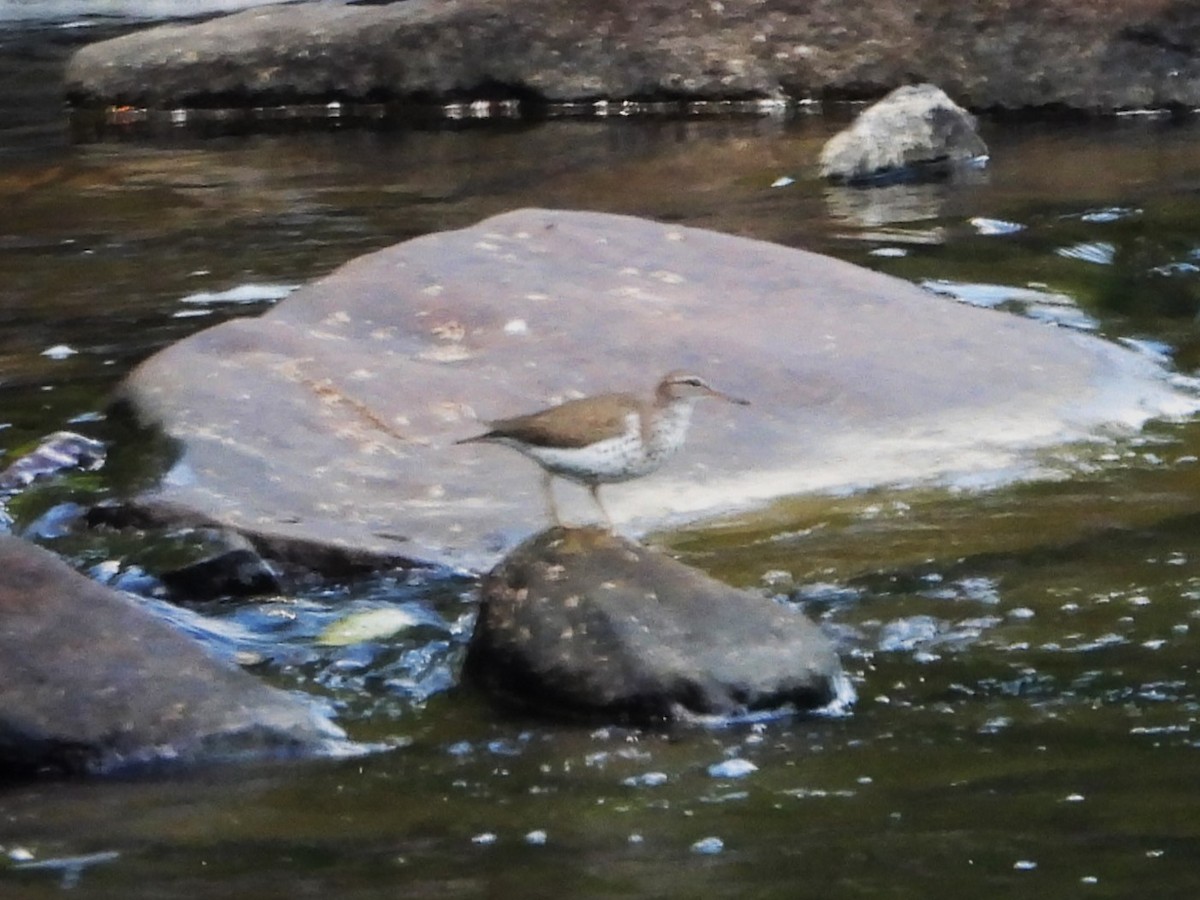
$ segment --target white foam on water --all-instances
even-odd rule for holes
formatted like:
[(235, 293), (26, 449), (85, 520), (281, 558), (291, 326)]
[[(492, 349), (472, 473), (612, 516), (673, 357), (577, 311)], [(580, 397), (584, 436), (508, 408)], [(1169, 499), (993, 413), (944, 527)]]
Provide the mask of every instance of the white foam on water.
[(301, 286), (294, 284), (252, 284), (237, 285), (224, 291), (210, 292), (199, 292), (184, 296), (179, 302), (200, 305), (229, 304), (244, 304), (281, 301)]

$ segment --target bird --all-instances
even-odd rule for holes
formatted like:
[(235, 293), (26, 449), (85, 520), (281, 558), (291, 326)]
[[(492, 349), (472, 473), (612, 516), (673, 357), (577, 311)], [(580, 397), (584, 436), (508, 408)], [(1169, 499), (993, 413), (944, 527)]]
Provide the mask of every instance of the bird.
[(600, 485), (633, 480), (655, 471), (684, 446), (695, 403), (708, 396), (739, 405), (749, 405), (749, 401), (716, 390), (703, 378), (688, 371), (674, 370), (659, 380), (649, 401), (628, 393), (606, 393), (577, 399), (528, 414), (486, 422), (487, 431), (459, 440), (455, 444), (490, 443), (510, 447), (535, 461), (543, 470), (543, 487), (549, 515), (556, 525), (562, 526), (554, 498), (552, 480), (557, 476), (586, 486), (611, 532), (614, 523), (599, 496)]

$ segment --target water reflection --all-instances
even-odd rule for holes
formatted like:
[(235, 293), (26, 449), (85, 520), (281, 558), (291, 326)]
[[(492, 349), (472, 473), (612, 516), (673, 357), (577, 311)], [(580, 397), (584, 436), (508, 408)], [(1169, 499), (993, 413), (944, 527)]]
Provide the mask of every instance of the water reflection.
[(841, 185), (831, 185), (824, 188), (824, 199), (831, 219), (848, 223), (860, 228), (871, 229), (893, 224), (937, 221), (946, 214), (947, 199), (969, 188), (986, 186), (990, 181), (986, 168), (972, 166), (959, 168), (951, 175), (938, 180), (884, 185), (866, 188)]

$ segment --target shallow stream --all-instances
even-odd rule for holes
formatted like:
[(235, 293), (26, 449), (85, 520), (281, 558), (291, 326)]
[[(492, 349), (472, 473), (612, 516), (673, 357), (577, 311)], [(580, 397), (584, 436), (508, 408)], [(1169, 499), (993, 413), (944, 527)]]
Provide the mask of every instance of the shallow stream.
[[(1192, 795), (1200, 767), (1200, 424), (1174, 421), (1048, 454), (1036, 476), (1006, 483), (899, 486), (849, 496), (796, 498), (754, 518), (656, 540), (713, 575), (801, 605), (835, 636), (860, 698), (848, 715), (651, 731), (554, 725), (504, 716), (455, 682), (473, 611), (473, 583), (401, 574), (250, 602), (216, 602), (171, 613), (211, 645), (274, 683), (326, 697), (354, 738), (395, 745), (366, 758), (0, 788), (0, 896), (7, 897), (338, 897), (1192, 897), (1200, 895), (1200, 806)], [(12, 531), (38, 540), (104, 580), (143, 589), (187, 537), (143, 540), (80, 529), (70, 506), (118, 495), (153, 475), (154, 453), (106, 417), (107, 393), (132, 366), (160, 347), (231, 316), (257, 314), (297, 285), (371, 249), (525, 205), (627, 212), (777, 241), (850, 259), (965, 300), (1127, 342), (1190, 378), (1200, 367), (1200, 116), (983, 121), (993, 160), (985, 169), (937, 183), (858, 190), (826, 187), (813, 177), (815, 155), (849, 111), (767, 117), (579, 118), (410, 125), (385, 118), (246, 133), (238, 126), (123, 128), (66, 118), (53, 78), (70, 46), (95, 34), (27, 26), (0, 37), (0, 421), (0, 467), (58, 428), (119, 442), (108, 467), (35, 485), (8, 504)], [(322, 630), (350, 611), (406, 610), (413, 623), (395, 637), (338, 648), (317, 642)]]

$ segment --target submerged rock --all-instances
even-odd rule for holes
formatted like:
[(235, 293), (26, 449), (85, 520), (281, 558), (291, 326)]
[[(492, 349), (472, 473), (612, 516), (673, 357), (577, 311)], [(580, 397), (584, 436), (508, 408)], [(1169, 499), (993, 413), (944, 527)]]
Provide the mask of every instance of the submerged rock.
[(869, 3), (833, 3), (808, 0), (726, 0), (698, 5), (688, 0), (618, 0), (597, 4), (553, 0), (408, 2), (382, 4), (303, 3), (250, 11), (208, 22), (163, 26), (82, 48), (70, 61), (64, 82), (73, 101), (89, 104), (261, 106), (299, 100), (449, 100), (500, 95), (549, 101), (584, 101), (665, 97), (697, 100), (877, 95), (916, 78), (944, 85), (968, 106), (1013, 108), (1052, 105), (1105, 110), (1159, 106), (1200, 106), (1200, 55), (1194, 53), (1200, 6), (1169, 0), (1100, 4), (1053, 0), (1034, 4), (1004, 0), (879, 0)]
[(219, 597), (245, 597), (282, 592), (284, 588), (281, 573), (261, 556), (246, 539), (235, 533), (223, 533), (219, 536), (221, 546), (202, 558), (182, 566), (162, 572), (160, 576), (162, 582), (178, 600), (207, 600)]
[(858, 182), (908, 176), (986, 157), (988, 149), (976, 130), (974, 117), (934, 85), (923, 84), (898, 88), (860, 114), (853, 124), (829, 140), (820, 154), (820, 172), (822, 177), (851, 182)]
[(344, 747), (342, 732), (302, 701), (210, 656), (202, 646), (141, 608), (135, 600), (81, 576), (52, 554), (15, 538), (0, 536), (0, 775), (11, 776), (41, 772), (105, 772), (154, 763), (193, 763), (264, 756), (321, 754)]
[[(463, 230), (431, 234), (361, 257), (296, 292), (260, 317), (233, 320), (192, 336), (151, 357), (130, 375), (121, 391), (143, 420), (166, 431), (181, 453), (158, 487), (134, 499), (148, 520), (229, 526), (249, 536), (259, 553), (326, 572), (356, 565), (418, 562), (483, 569), (539, 526), (545, 513), (537, 467), (513, 453), (454, 442), (479, 431), (479, 421), (525, 412), (571, 397), (615, 389), (644, 394), (661, 373), (677, 367), (696, 370), (753, 406), (712, 405), (695, 419), (686, 447), (658, 473), (604, 489), (606, 505), (628, 534), (666, 527), (809, 492), (1011, 469), (1047, 445), (1091, 436), (1099, 426), (1137, 426), (1150, 417), (1190, 410), (1196, 402), (1172, 388), (1154, 362), (1106, 341), (941, 298), (907, 282), (831, 258), (755, 240), (623, 216), (568, 211), (524, 210), (495, 217)], [(595, 511), (582, 490), (558, 484), (558, 502), (569, 521), (594, 521)]]
[(599, 529), (553, 528), (534, 536), (512, 552), (483, 580), (482, 603), (463, 671), (475, 683), (506, 700), (547, 714), (610, 718), (647, 722), (697, 715), (727, 716), (786, 707), (809, 710), (829, 705), (843, 693), (846, 682), (832, 644), (800, 612), (751, 593), (736, 590), (662, 554)]
[(179, 568), (162, 572), (160, 576), (162, 581), (173, 594), (182, 599), (195, 600), (206, 600), (218, 597), (246, 597), (281, 592), (282, 586), (279, 573), (251, 548), (235, 548), (220, 552)]

